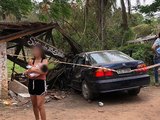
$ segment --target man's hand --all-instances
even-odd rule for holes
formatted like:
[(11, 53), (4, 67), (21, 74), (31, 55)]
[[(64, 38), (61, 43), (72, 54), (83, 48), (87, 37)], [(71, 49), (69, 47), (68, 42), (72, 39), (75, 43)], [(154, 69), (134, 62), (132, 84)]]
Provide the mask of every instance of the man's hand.
[(152, 49), (155, 53), (156, 51), (156, 47), (158, 47), (154, 44), (153, 43)]

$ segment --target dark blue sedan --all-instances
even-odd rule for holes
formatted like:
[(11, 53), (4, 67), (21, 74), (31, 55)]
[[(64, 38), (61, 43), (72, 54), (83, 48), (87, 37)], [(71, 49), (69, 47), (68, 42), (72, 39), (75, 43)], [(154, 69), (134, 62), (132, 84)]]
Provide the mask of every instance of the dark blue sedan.
[[(76, 55), (73, 61), (74, 63), (79, 64), (102, 67), (103, 68), (91, 68), (74, 65), (73, 65), (71, 70), (70, 72), (71, 86), (76, 90), (82, 91), (83, 97), (86, 99), (93, 99), (97, 94), (104, 93), (119, 91), (126, 91), (131, 95), (137, 95), (140, 91), (141, 87), (148, 86), (150, 82), (150, 77), (147, 73), (146, 69), (142, 69), (139, 71), (135, 72), (131, 72), (131, 70), (139, 68), (143, 68), (146, 66), (143, 61), (139, 60), (135, 60), (127, 55), (119, 51), (113, 50), (108, 50), (106, 51), (101, 51), (87, 52)], [(104, 69), (107, 68), (114, 69), (115, 71)]]

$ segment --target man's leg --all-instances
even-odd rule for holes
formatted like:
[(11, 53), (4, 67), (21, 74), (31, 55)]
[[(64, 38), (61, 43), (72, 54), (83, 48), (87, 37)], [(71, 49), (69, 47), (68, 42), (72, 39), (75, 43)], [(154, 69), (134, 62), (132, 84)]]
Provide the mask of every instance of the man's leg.
[[(158, 71), (158, 67), (154, 68), (155, 83), (158, 84), (159, 84), (159, 82)], [(159, 60), (155, 58), (154, 60), (154, 64), (160, 63), (157, 61)]]
[(158, 76), (158, 68), (157, 67), (155, 68), (154, 69), (155, 81), (155, 83), (159, 83)]

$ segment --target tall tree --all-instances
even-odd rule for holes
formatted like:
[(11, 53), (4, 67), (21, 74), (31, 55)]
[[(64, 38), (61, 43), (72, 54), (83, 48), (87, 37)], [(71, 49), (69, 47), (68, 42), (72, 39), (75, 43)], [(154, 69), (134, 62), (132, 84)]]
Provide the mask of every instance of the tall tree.
[(128, 14), (131, 19), (131, 0), (127, 0), (128, 8)]
[(97, 10), (97, 14), (98, 28), (99, 36), (102, 44), (103, 46), (104, 38), (104, 26), (105, 22), (104, 24), (105, 19), (104, 12), (105, 12), (105, 8), (107, 4), (107, 1), (105, 0), (97, 0), (97, 7), (98, 5)]
[(128, 30), (128, 19), (127, 15), (126, 8), (124, 0), (121, 0), (121, 4), (122, 12), (122, 19), (123, 21), (122, 26), (124, 30)]
[(106, 23), (105, 25), (106, 21), (106, 12), (108, 11), (112, 11), (112, 9), (116, 4), (116, 0), (96, 0), (96, 11), (97, 21), (98, 25), (97, 23), (98, 29), (99, 39), (100, 39), (102, 44), (102, 48), (104, 48), (104, 46), (106, 50), (106, 45), (105, 47), (104, 45), (105, 39), (105, 31)]

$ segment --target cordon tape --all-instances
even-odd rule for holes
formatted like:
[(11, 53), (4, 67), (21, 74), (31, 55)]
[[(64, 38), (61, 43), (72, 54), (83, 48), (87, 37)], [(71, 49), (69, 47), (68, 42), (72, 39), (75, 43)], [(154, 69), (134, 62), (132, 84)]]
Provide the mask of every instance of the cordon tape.
[[(72, 65), (77, 66), (91, 68), (100, 69), (104, 69), (109, 70), (115, 72), (116, 72), (116, 70), (104, 67), (93, 66), (89, 65), (79, 64), (67, 62), (60, 61), (54, 60), (56, 61), (51, 61), (48, 63), (56, 63), (68, 65)], [(152, 69), (158, 67), (160, 67), (160, 63), (156, 64), (148, 66), (141, 68), (133, 69), (129, 72), (138, 72), (139, 71)], [(32, 58), (30, 57), (23, 56), (21, 55), (8, 54), (6, 54), (11, 56), (14, 57), (28, 58)]]

